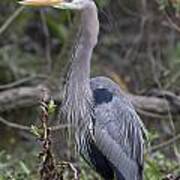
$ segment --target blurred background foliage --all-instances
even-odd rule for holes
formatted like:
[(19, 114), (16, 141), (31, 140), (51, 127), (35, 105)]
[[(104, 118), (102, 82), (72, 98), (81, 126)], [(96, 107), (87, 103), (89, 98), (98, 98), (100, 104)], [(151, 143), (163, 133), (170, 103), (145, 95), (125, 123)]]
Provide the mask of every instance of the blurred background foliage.
[[(168, 90), (180, 96), (180, 28), (179, 24), (180, 16), (180, 4), (178, 0), (154, 0), (150, 1), (144, 0), (101, 0), (97, 0), (101, 29), (99, 38), (99, 42), (95, 50), (92, 63), (92, 76), (99, 75), (105, 75), (110, 77), (120, 85), (124, 90), (135, 94), (144, 95), (148, 95), (152, 93), (154, 89)], [(4, 91), (4, 85), (23, 80), (18, 86), (34, 86), (39, 84), (50, 75), (52, 67), (60, 57), (69, 38), (69, 32), (73, 25), (73, 21), (75, 16), (74, 12), (56, 10), (51, 8), (35, 9), (29, 8), (21, 9), (16, 0), (1, 0), (0, 5), (0, 91)], [(180, 175), (180, 140), (162, 148), (157, 145), (165, 142), (180, 132), (180, 117), (174, 117), (172, 119), (171, 114), (165, 119), (142, 117), (145, 124), (150, 133), (151, 151), (147, 150), (145, 157), (145, 180), (160, 180), (169, 174)], [(20, 130), (15, 130), (0, 123), (0, 180), (10, 179), (15, 180), (27, 179), (31, 180), (38, 179), (37, 173), (38, 161), (38, 147), (34, 137), (30, 134)], [(1, 116), (13, 122), (29, 125), (36, 123), (38, 112), (31, 107), (1, 113)], [(81, 180), (91, 180), (100, 179), (86, 164), (82, 162)]]

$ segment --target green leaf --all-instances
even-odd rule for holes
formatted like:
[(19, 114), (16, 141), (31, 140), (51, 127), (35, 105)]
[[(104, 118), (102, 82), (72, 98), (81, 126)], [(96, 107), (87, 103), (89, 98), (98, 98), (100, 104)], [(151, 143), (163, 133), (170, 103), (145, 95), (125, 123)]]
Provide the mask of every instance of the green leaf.
[(42, 131), (41, 129), (36, 126), (32, 125), (31, 126), (31, 130), (32, 134), (33, 134), (39, 138), (41, 137)]
[(50, 100), (49, 104), (48, 105), (48, 114), (53, 114), (55, 111), (56, 106), (53, 100)]

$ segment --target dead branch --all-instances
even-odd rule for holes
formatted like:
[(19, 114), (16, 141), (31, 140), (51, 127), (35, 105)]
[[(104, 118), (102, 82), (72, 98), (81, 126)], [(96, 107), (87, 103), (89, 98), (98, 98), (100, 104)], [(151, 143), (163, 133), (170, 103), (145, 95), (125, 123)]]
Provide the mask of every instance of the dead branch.
[(47, 77), (47, 76), (39, 74), (40, 75), (31, 75), (33, 76), (23, 78), (18, 80), (11, 83), (6, 84), (2, 85), (0, 85), (0, 91), (6, 90), (9, 89), (16, 87), (17, 87), (26, 83), (28, 83), (34, 80), (39, 79), (46, 79)]
[(5, 22), (0, 28), (0, 35), (2, 35), (8, 28), (13, 22), (20, 14), (24, 9), (24, 7), (22, 6), (18, 8)]
[(38, 87), (27, 87), (15, 88), (8, 90), (0, 92), (0, 112), (3, 112), (11, 110), (20, 108), (33, 106), (38, 104), (39, 100), (41, 97), (42, 89), (44, 89), (40, 86), (36, 86)]
[(30, 131), (32, 129), (30, 127), (22, 125), (15, 123), (10, 122), (7, 120), (1, 117), (0, 118), (0, 123), (2, 123), (7, 126), (11, 128), (14, 128), (20, 130), (26, 131)]
[(176, 115), (180, 113), (180, 97), (175, 95), (172, 92), (173, 96), (169, 97), (164, 96), (164, 97), (143, 96), (131, 95), (128, 94), (128, 96), (131, 100), (136, 109), (141, 113), (142, 111), (152, 115), (153, 117), (153, 114), (156, 118), (158, 116), (160, 117), (167, 116), (170, 112), (174, 115)]
[[(169, 92), (169, 94), (173, 94), (172, 95), (162, 97), (160, 96), (156, 97), (150, 96), (139, 96), (130, 94), (126, 94), (130, 99), (137, 110), (141, 114), (149, 116), (162, 117), (166, 116), (169, 114), (169, 110), (172, 114), (172, 115), (176, 115), (180, 114), (180, 97), (175, 95), (175, 94)], [(47, 89), (46, 87), (42, 86), (39, 86), (35, 87), (24, 87), (11, 89), (6, 91), (0, 92), (0, 113), (11, 110), (16, 109), (27, 107), (30, 107), (38, 104), (38, 103), (41, 98), (42, 91), (45, 87)], [(60, 102), (59, 96), (55, 95), (57, 94), (60, 95), (57, 93), (55, 94), (54, 94), (53, 98), (56, 102)]]
[(176, 142), (176, 141), (180, 140), (180, 134), (177, 134), (177, 135), (170, 139), (164, 142), (163, 142), (160, 144), (152, 146), (148, 151), (151, 152), (156, 151), (160, 149), (165, 148)]
[[(31, 127), (24, 125), (22, 125), (18, 123), (10, 122), (2, 117), (0, 115), (0, 123), (4, 124), (5, 125), (10, 128), (19, 129), (17, 130), (29, 131), (29, 133), (32, 129)], [(58, 130), (67, 128), (71, 126), (72, 125), (66, 124), (60, 124), (58, 125), (49, 127), (50, 130), (53, 131), (58, 131)]]

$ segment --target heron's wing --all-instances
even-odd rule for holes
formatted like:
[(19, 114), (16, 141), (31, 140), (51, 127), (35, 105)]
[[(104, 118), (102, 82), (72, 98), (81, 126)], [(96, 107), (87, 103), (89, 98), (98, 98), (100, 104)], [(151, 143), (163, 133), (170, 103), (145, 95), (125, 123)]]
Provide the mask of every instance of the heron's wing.
[(144, 145), (142, 129), (143, 129), (142, 124), (138, 116), (133, 107), (128, 105), (129, 103), (128, 101), (124, 100), (117, 96), (114, 96), (111, 101), (107, 103), (103, 103), (96, 105), (95, 110), (95, 125), (94, 130), (95, 128), (94, 134), (95, 142), (100, 151), (102, 152), (113, 165), (116, 168), (122, 173), (124, 177), (129, 180), (131, 179), (135, 179), (142, 170), (143, 164), (143, 145)]

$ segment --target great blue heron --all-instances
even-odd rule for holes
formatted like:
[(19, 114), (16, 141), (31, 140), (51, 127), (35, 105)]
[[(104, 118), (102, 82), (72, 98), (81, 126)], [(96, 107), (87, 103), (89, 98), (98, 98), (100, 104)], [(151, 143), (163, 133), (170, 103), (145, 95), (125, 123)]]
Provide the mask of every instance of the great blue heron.
[(66, 81), (64, 100), (62, 104), (62, 111), (70, 122), (77, 127), (76, 133), (77, 135), (77, 143), (81, 154), (84, 158), (104, 179), (109, 180), (117, 179), (118, 180), (143, 180), (143, 157), (144, 141), (143, 137), (144, 131), (144, 126), (131, 103), (121, 90), (118, 85), (111, 80), (105, 77), (98, 77), (90, 79), (90, 63), (93, 50), (97, 43), (99, 31), (99, 24), (97, 12), (97, 8), (93, 0), (25, 0), (21, 3), (25, 5), (47, 5), (62, 9), (71, 9), (79, 11), (81, 15), (81, 18), (78, 35), (76, 41), (71, 63)]

